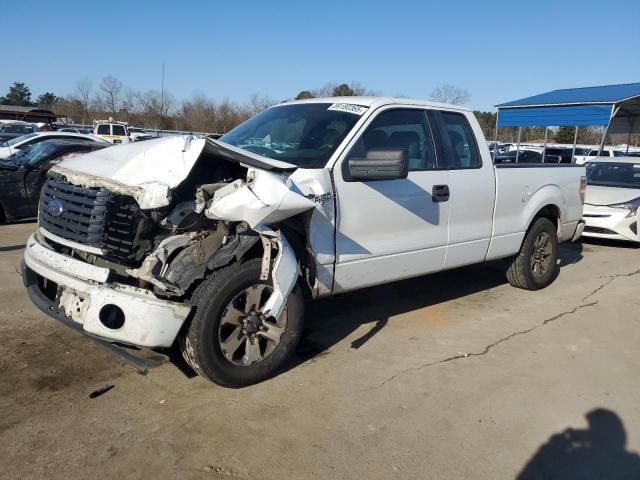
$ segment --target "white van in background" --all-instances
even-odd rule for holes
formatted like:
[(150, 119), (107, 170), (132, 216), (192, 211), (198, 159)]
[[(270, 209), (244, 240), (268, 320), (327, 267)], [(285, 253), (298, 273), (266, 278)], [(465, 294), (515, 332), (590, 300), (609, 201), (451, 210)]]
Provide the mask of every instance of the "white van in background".
[(111, 143), (118, 144), (130, 143), (128, 127), (128, 122), (123, 122), (115, 121), (111, 118), (107, 119), (109, 120), (94, 121), (93, 133), (98, 136)]

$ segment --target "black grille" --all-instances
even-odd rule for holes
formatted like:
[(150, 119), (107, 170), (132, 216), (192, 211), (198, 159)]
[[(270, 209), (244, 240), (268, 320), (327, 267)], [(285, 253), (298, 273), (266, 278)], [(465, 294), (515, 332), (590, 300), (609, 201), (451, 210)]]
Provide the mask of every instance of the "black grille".
[[(101, 248), (108, 203), (110, 199), (110, 193), (104, 189), (80, 187), (66, 183), (61, 179), (51, 175), (47, 180), (41, 193), (39, 214), (41, 226), (50, 232), (62, 238), (86, 245)], [(50, 204), (55, 200), (61, 204), (61, 212), (55, 207), (60, 205)]]
[(584, 230), (586, 232), (602, 234), (614, 235), (618, 234), (616, 232), (609, 229), (598, 227), (586, 226)]
[[(39, 214), (40, 224), (44, 229), (64, 239), (84, 245), (102, 249), (105, 258), (131, 265), (139, 260), (135, 246), (139, 233), (147, 228), (145, 220), (132, 197), (114, 194), (103, 188), (86, 188), (69, 184), (63, 176), (50, 174), (41, 193)], [(61, 210), (59, 204), (51, 204), (55, 200), (61, 203)]]

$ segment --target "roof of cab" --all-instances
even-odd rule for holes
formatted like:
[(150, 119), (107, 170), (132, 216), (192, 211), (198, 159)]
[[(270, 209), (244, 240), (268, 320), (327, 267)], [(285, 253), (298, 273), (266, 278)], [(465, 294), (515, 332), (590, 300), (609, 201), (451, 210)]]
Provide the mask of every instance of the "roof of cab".
[(472, 111), (467, 107), (437, 102), (414, 99), (398, 97), (370, 96), (345, 96), (343, 97), (322, 97), (300, 100), (296, 100), (283, 102), (273, 106), (288, 105), (302, 103), (324, 103), (331, 104), (340, 103), (353, 104), (368, 107), (377, 107), (389, 105), (413, 105), (437, 108), (442, 108), (463, 111)]

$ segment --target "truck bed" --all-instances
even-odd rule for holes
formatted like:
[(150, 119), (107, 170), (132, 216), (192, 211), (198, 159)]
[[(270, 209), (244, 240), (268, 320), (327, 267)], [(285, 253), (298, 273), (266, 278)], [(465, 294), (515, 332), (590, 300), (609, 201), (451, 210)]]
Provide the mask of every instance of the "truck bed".
[(519, 163), (515, 164), (495, 164), (496, 184), (496, 193), (494, 211), (494, 225), (493, 238), (487, 256), (487, 260), (502, 258), (518, 250), (532, 218), (542, 205), (556, 205), (559, 209), (560, 222), (559, 229), (559, 241), (566, 241), (571, 239), (582, 216), (582, 201), (580, 197), (580, 177), (585, 175), (585, 166), (573, 164), (548, 164)]

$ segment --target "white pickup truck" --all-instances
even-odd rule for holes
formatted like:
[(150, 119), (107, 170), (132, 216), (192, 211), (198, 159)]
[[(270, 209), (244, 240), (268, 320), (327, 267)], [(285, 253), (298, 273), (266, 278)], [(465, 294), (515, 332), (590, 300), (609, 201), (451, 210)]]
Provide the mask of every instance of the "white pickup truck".
[(396, 98), (344, 97), (287, 102), (265, 110), (220, 138), (174, 137), (114, 147), (67, 160), (52, 169), (41, 196), (38, 229), (28, 240), (23, 266), (23, 280), (33, 302), (47, 314), (89, 336), (137, 366), (151, 365), (134, 349), (178, 346), (191, 367), (199, 374), (222, 385), (237, 387), (259, 382), (274, 374), (295, 348), (302, 331), (304, 300), (487, 261), (506, 258), (508, 282), (517, 287), (534, 290), (546, 287), (554, 280), (557, 268), (557, 243), (581, 236), (585, 167), (561, 164), (513, 164), (494, 166), (481, 130), (471, 110), (455, 106)]

